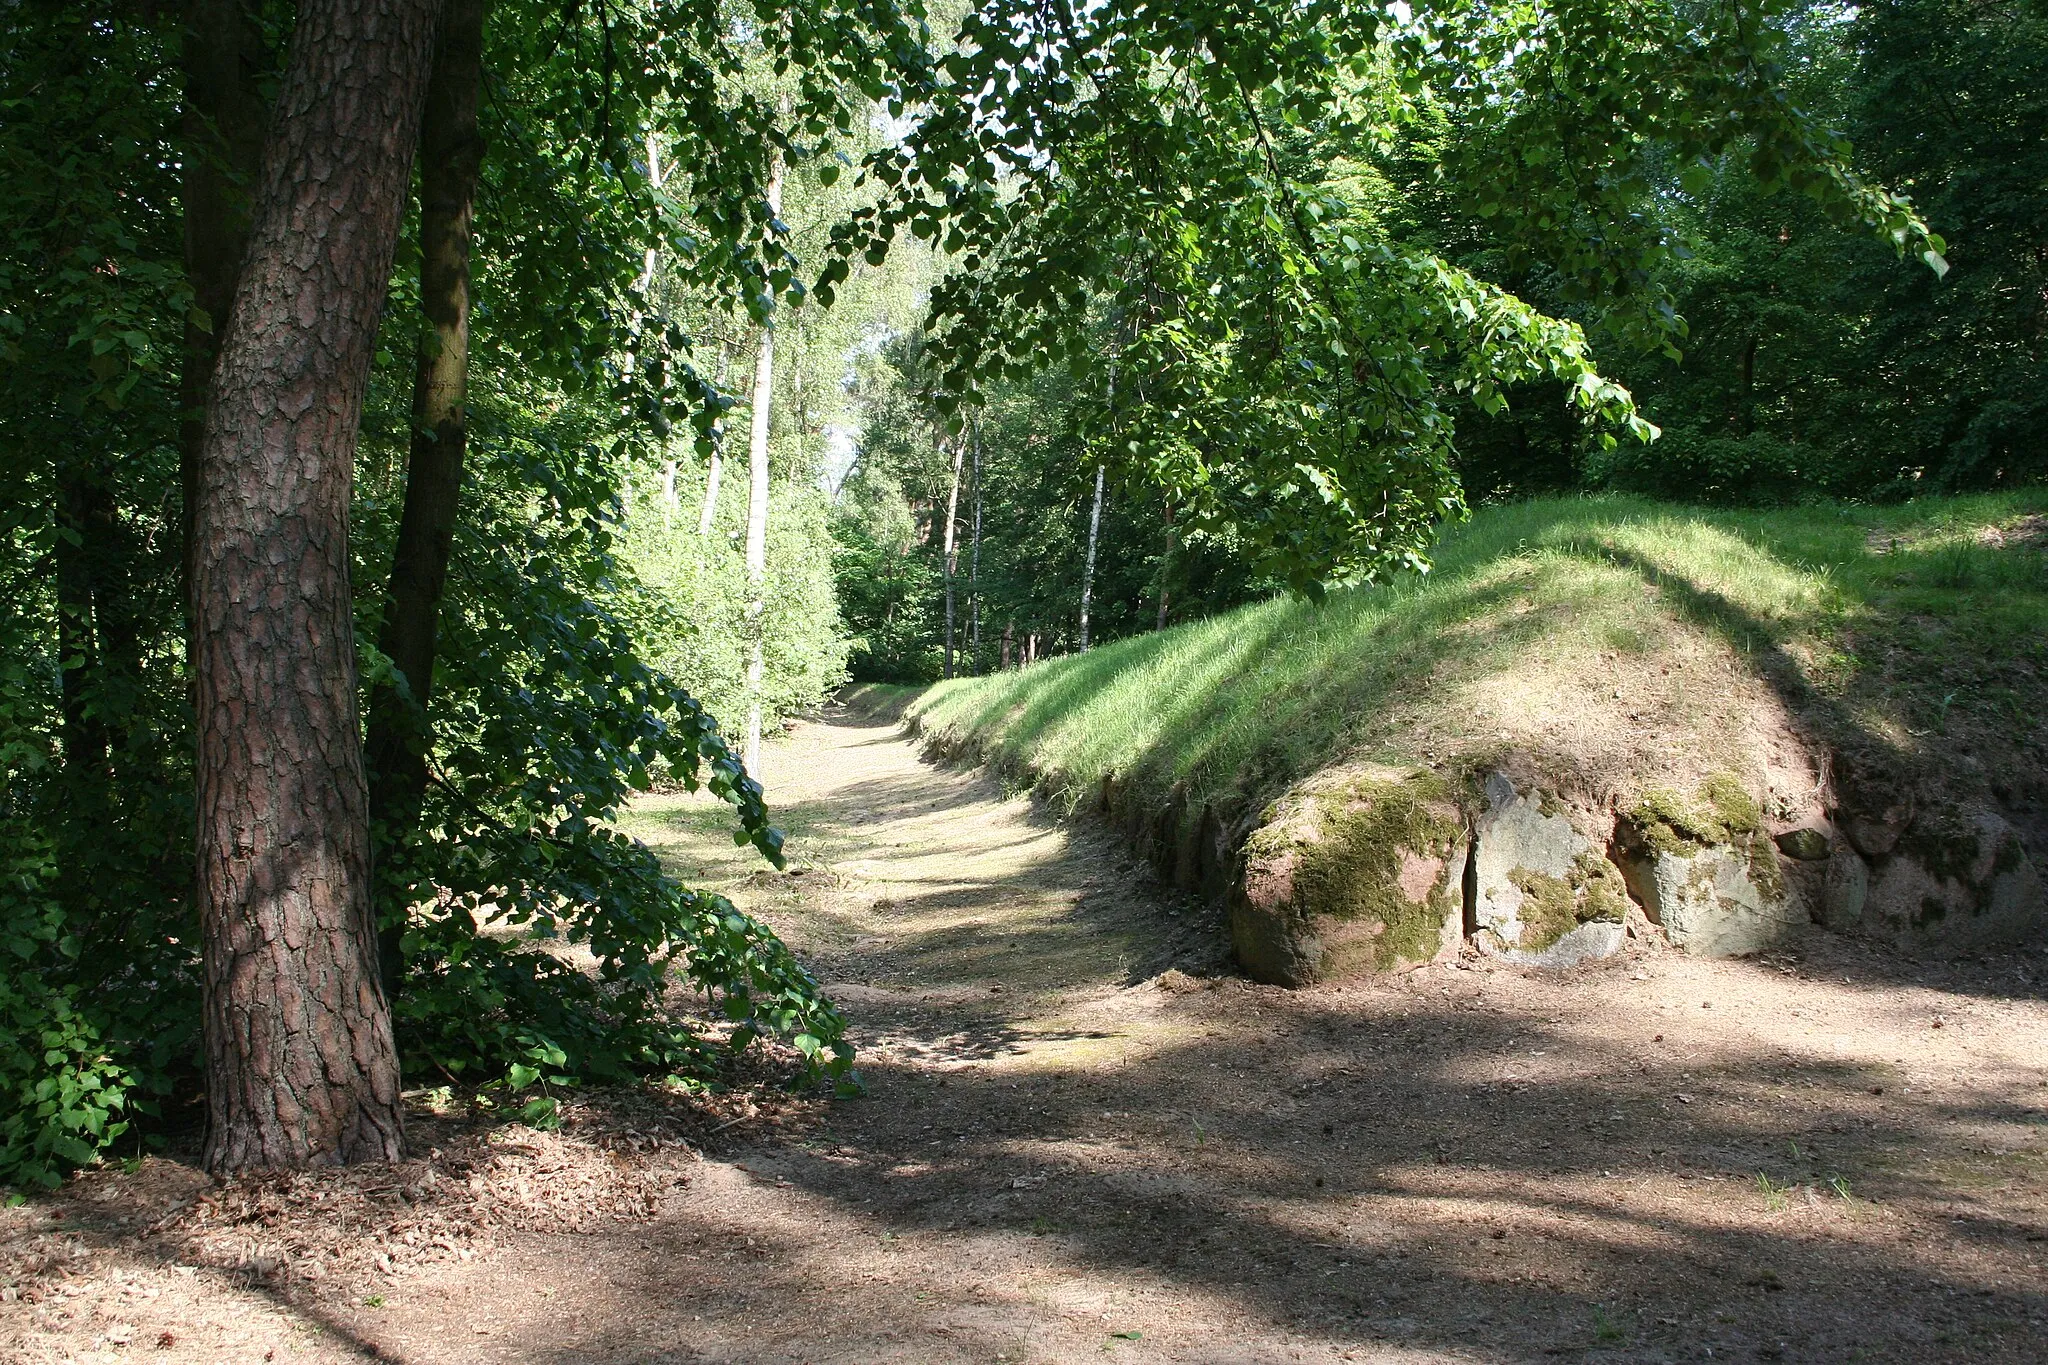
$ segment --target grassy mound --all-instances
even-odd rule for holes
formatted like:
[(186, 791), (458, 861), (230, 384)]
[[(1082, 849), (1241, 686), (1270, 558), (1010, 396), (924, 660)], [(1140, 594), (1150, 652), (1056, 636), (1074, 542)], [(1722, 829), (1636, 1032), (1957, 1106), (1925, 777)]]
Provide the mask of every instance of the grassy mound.
[(1526, 767), (1613, 810), (1658, 790), (1695, 791), (1732, 773), (1774, 819), (1793, 818), (1825, 783), (1941, 788), (1943, 796), (1994, 801), (2038, 834), (2048, 769), (2048, 490), (1874, 507), (1825, 506), (1764, 512), (1698, 510), (1628, 498), (1554, 499), (1483, 510), (1442, 539), (1431, 574), (1334, 594), (1322, 604), (1280, 599), (1006, 674), (936, 684), (909, 711), (941, 748), (992, 762), (1077, 805), (1110, 777), (1196, 821), (1204, 807), (1253, 812), (1314, 770), (1348, 760), (1460, 770), (1495, 763)]

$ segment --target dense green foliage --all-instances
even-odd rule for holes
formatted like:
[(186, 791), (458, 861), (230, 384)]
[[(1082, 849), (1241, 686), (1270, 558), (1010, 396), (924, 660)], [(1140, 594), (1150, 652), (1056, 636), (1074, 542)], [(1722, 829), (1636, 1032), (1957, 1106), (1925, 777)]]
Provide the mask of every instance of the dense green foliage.
[[(1585, 329), (1586, 354), (1626, 387), (1661, 439), (1617, 441), (1574, 409), (1571, 384), (1505, 374), (1498, 408), (1429, 360), (1424, 367), (1448, 466), (1426, 478), (1404, 465), (1397, 480), (1409, 493), (1436, 479), (1451, 501), (1422, 520), (1458, 517), (1458, 505), (1575, 489), (1623, 489), (1694, 501), (1755, 504), (1827, 497), (1885, 501), (1937, 490), (2037, 483), (2048, 466), (2037, 403), (2048, 390), (2048, 213), (2046, 32), (2038, 8), (1903, 1), (1859, 8), (1795, 6), (1772, 20), (1771, 54), (1805, 126), (1844, 133), (1861, 176), (1912, 192), (1915, 208), (1954, 243), (1946, 274), (1901, 264), (1896, 242), (1842, 224), (1823, 195), (1785, 194), (1768, 137), (1753, 129), (1715, 150), (1650, 139), (1629, 174), (1600, 189), (1626, 199), (1632, 256), (1596, 281), (1581, 247), (1552, 239), (1593, 230), (1598, 217), (1558, 212), (1550, 230), (1513, 213), (1536, 179), (1620, 153), (1561, 125), (1530, 137), (1454, 90), (1360, 82), (1350, 117), (1262, 118), (1239, 133), (1246, 148), (1268, 133), (1270, 161), (1300, 203), (1323, 202), (1314, 231), (1431, 254)], [(1203, 364), (1258, 344), (1245, 315), (1301, 320), (1303, 307), (1265, 307), (1228, 294), (1226, 238), (1208, 229), (1141, 234), (1108, 286), (1086, 271), (1101, 243), (1045, 247), (1041, 310), (1060, 311), (1050, 271), (1071, 268), (1089, 285), (1066, 312), (1062, 342), (1078, 370), (977, 376), (989, 492), (981, 581), (986, 622), (1037, 621), (1055, 653), (1076, 642), (1092, 464), (1105, 459), (1112, 478), (1090, 615), (1097, 640), (1151, 628), (1163, 590), (1176, 620), (1272, 592), (1314, 540), (1276, 552), (1265, 536), (1294, 521), (1285, 499), (1331, 497), (1327, 463), (1268, 471), (1277, 506), (1203, 518), (1198, 503), (1231, 495), (1201, 473), (1203, 450), (1222, 451), (1232, 480), (1264, 467), (1235, 453), (1240, 438), (1292, 461), (1310, 447), (1255, 420), (1280, 389), (1209, 373), (1220, 409), (1181, 456), (1158, 455), (1191, 430), (1180, 396), (1155, 406), (1145, 386), (1171, 365), (1154, 354), (1116, 401), (1137, 448), (1102, 439), (1112, 369), (1138, 312), (1158, 307), (1160, 284), (1144, 248), (1161, 237), (1198, 252), (1195, 283), (1226, 286), (1223, 305), (1183, 316), (1179, 296), (1161, 316), (1217, 340)], [(936, 678), (944, 640), (938, 524), (947, 473), (934, 448), (948, 382), (928, 355), (903, 350), (872, 379), (868, 438), (849, 486), (842, 582), (860, 677)], [(1028, 307), (966, 337), (1024, 335)], [(946, 331), (953, 307), (971, 280), (937, 296), (934, 323)], [(1457, 177), (1505, 168), (1509, 183), (1475, 190)], [(1325, 384), (1302, 411), (1328, 434)], [(1124, 186), (1136, 214), (1159, 187)]]
[[(2048, 18), (2025, 4), (1960, 5), (1941, 0), (1884, 0), (1849, 11), (1820, 6), (1794, 15), (1786, 54), (1794, 90), (1852, 140), (1857, 164), (1875, 179), (1910, 190), (1918, 210), (1952, 242), (1946, 276), (1900, 270), (1885, 244), (1839, 230), (1809, 203), (1765, 192), (1731, 160), (1674, 180), (1660, 202), (1688, 254), (1666, 270), (1669, 292), (1688, 326), (1680, 359), (1596, 346), (1665, 436), (1653, 446), (1597, 451), (1530, 402), (1510, 422), (1475, 422), (1464, 467), (1478, 494), (1603, 485), (1692, 499), (1754, 503), (1810, 497), (1895, 498), (1926, 491), (2002, 487), (2041, 480), (2048, 467), (2042, 420), (2048, 369)], [(1537, 280), (1529, 297), (1545, 300), (1548, 287)]]

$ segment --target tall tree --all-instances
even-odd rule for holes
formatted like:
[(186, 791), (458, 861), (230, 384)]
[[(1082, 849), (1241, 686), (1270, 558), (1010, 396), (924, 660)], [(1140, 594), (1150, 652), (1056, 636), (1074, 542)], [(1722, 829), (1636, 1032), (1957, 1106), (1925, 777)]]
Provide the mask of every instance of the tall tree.
[(1084, 652), (1089, 648), (1089, 615), (1097, 552), (1097, 545), (1103, 503), (1105, 470), (1103, 465), (1097, 465), (1095, 472), (1094, 490), (1090, 517), (1084, 570), (1081, 588), (1079, 622), (1079, 649)]
[(979, 423), (975, 423), (972, 432), (972, 468), (973, 502), (969, 576), (969, 650), (972, 670), (979, 672), (980, 604), (979, 582), (982, 529), (982, 452)]
[(947, 500), (943, 537), (942, 569), (944, 581), (945, 604), (944, 677), (951, 679), (955, 673), (955, 603), (957, 508), (966, 441), (956, 437), (952, 442), (951, 476)]
[[(745, 536), (745, 563), (751, 596), (747, 609), (748, 650), (747, 681), (749, 704), (744, 761), (750, 772), (758, 771), (762, 718), (762, 691), (764, 660), (766, 541), (770, 485), (769, 442), (774, 380), (774, 332), (772, 322), (765, 322), (759, 327), (749, 438), (749, 497)], [(766, 194), (771, 221), (780, 214), (785, 161), (778, 153), (771, 166)]]
[[(708, 536), (712, 528), (722, 481), (722, 461), (725, 432), (725, 422), (722, 413), (715, 421), (711, 435), (711, 444), (707, 462), (707, 472), (697, 531), (700, 538)], [(713, 385), (722, 391), (726, 379), (730, 350), (729, 343), (720, 341), (719, 356)]]
[(180, 52), (185, 84), (181, 134), (184, 146), (182, 202), (186, 278), (193, 292), (193, 309), (185, 322), (185, 350), (181, 372), (179, 441), (182, 518), (182, 575), (189, 586), (207, 393), (248, 243), (251, 189), (259, 173), (270, 109), (263, 97), (261, 78), (272, 69), (273, 54), (249, 0), (187, 0), (183, 17)]
[(360, 738), (348, 557), (352, 465), (379, 315), (386, 293), (430, 69), (437, 0), (308, 0), (300, 8), (266, 150), (245, 265), (211, 385), (194, 526), (193, 600), (197, 713), (198, 907), (204, 946), (204, 1026), (210, 1123), (204, 1160), (216, 1172), (399, 1157), (403, 1140), (397, 1052), (376, 962), (367, 787)]
[[(407, 478), (379, 646), (397, 675), (381, 678), (371, 694), (366, 752), (370, 816), (381, 858), (400, 850), (417, 824), (428, 781), (427, 754), (433, 737), (430, 713), (440, 614), (454, 537), (467, 446), (473, 205), (484, 148), (478, 122), (486, 0), (448, 0), (441, 22), (420, 132), (420, 298), (423, 317), (416, 348)], [(395, 995), (402, 975), (403, 906), (388, 907), (378, 952), (387, 995)]]

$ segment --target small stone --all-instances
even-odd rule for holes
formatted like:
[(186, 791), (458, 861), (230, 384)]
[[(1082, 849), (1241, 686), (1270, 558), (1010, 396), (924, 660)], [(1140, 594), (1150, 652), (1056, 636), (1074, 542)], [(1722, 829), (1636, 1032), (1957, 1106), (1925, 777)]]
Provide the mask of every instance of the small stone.
[(1787, 856), (1800, 861), (1815, 862), (1826, 860), (1830, 855), (1830, 841), (1822, 831), (1808, 826), (1780, 832), (1775, 838), (1776, 846)]

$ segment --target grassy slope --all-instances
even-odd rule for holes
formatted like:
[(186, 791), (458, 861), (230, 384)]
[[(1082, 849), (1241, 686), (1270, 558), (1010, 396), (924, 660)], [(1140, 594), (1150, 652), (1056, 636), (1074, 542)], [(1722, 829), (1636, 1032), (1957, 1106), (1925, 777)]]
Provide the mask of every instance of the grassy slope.
[(1434, 573), (1381, 588), (1339, 592), (1322, 605), (1280, 599), (1012, 673), (935, 685), (910, 710), (937, 739), (1031, 776), (1050, 792), (1085, 793), (1107, 771), (1160, 795), (1182, 781), (1193, 812), (1212, 799), (1233, 810), (1269, 800), (1296, 779), (1337, 760), (1469, 763), (1506, 750), (1527, 754), (1594, 796), (1614, 798), (1728, 769), (1764, 792), (1772, 753), (1793, 717), (1869, 775), (1892, 781), (1911, 773), (2025, 805), (2048, 794), (2020, 791), (2044, 769), (2044, 643), (2048, 630), (2048, 490), (1880, 507), (1818, 507), (1755, 513), (1699, 510), (1624, 498), (1548, 500), (1483, 510), (1439, 545)]

